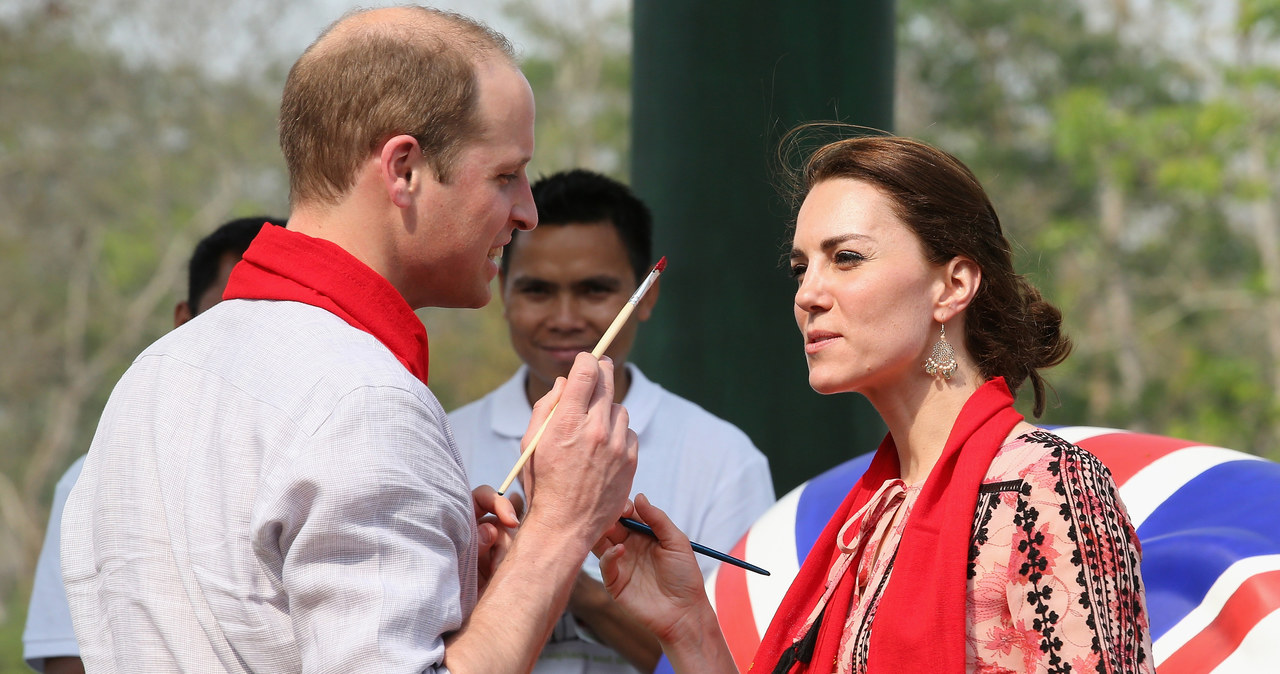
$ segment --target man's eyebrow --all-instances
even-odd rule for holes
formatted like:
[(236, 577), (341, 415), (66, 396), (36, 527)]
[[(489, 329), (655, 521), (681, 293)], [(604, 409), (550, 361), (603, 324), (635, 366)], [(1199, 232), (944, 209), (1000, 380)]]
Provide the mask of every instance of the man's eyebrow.
[(518, 288), (523, 288), (547, 286), (555, 285), (551, 282), (541, 278), (529, 276), (518, 276), (511, 281), (512, 286)]
[(598, 275), (579, 279), (573, 282), (575, 286), (584, 286), (588, 285), (608, 288), (613, 289), (619, 287), (621, 283), (620, 279), (614, 276), (606, 275)]

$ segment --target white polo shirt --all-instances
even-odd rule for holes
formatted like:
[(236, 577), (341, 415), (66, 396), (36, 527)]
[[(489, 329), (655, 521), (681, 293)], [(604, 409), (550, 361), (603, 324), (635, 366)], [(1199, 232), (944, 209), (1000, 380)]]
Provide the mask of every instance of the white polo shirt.
[[(775, 502), (767, 459), (739, 428), (653, 383), (634, 364), (627, 364), (632, 380), (623, 404), (628, 411), (630, 427), (639, 435), (638, 463), (631, 494), (645, 493), (653, 504), (663, 509), (690, 539), (727, 553), (759, 516)], [(481, 484), (500, 485), (520, 454), (520, 442), (533, 412), (524, 391), (527, 367), (521, 367), (511, 379), (484, 397), (452, 412), (449, 417), (472, 488)], [(621, 656), (574, 629), (572, 617), (567, 614), (558, 625), (534, 671), (540, 673), (614, 674), (635, 672)], [(699, 555), (698, 562), (705, 577), (720, 563)], [(583, 568), (599, 580), (598, 559), (589, 555)], [(522, 491), (517, 481), (510, 491)]]

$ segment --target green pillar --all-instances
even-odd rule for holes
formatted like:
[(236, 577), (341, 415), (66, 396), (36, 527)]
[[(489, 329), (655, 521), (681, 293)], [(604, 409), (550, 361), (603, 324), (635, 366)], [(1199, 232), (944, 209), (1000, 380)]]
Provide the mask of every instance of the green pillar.
[(801, 121), (835, 120), (888, 130), (892, 126), (894, 15), (893, 0), (640, 0), (634, 3), (632, 184), (652, 208), (655, 219), (656, 254), (670, 258), (654, 317), (643, 327), (633, 357), (656, 381), (743, 428), (769, 457), (779, 495), (841, 461), (874, 448), (884, 430), (874, 410), (857, 394), (822, 396), (809, 389), (801, 338), (791, 311), (795, 286), (783, 263), (794, 213), (774, 187), (778, 137)]

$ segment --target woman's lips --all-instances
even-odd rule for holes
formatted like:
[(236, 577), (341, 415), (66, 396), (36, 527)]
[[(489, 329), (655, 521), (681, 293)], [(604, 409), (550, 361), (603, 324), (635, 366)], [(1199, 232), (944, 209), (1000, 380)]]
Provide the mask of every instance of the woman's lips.
[(841, 336), (837, 333), (828, 332), (822, 331), (816, 331), (809, 333), (806, 337), (805, 350), (807, 355), (811, 355), (835, 343)]

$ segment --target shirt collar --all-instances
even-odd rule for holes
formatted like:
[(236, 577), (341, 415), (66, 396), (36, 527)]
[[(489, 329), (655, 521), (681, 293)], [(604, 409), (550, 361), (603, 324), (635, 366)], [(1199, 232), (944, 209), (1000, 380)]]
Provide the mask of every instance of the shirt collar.
[[(510, 438), (521, 438), (527, 430), (533, 409), (526, 398), (525, 383), (528, 372), (527, 366), (522, 366), (513, 376), (492, 393), (489, 422), (491, 428), (498, 435)], [(626, 363), (631, 379), (630, 387), (622, 403), (628, 411), (630, 427), (638, 434), (642, 434), (655, 415), (663, 389), (644, 375), (638, 367), (631, 363)]]

